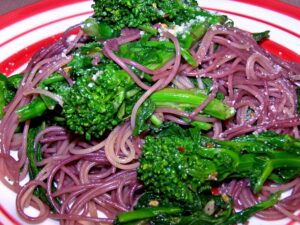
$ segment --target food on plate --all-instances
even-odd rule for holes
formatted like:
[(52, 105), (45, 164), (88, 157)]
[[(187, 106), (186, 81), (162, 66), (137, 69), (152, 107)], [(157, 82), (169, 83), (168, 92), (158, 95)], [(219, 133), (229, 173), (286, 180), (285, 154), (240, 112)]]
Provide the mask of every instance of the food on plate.
[[(95, 0), (93, 5), (94, 15), (85, 21), (68, 29), (59, 40), (35, 53), (22, 74), (17, 74), (10, 77), (0, 76), (0, 141), (0, 178), (2, 183), (17, 193), (16, 208), (21, 218), (26, 222), (39, 223), (49, 218), (56, 219), (62, 224), (226, 224), (246, 223), (253, 215), (265, 220), (276, 220), (288, 217), (296, 221), (300, 221), (295, 213), (300, 207), (300, 133), (299, 102), (300, 96), (299, 81), (300, 65), (294, 62), (285, 61), (269, 53), (258, 44), (269, 35), (268, 31), (250, 33), (237, 28), (227, 16), (211, 13), (199, 8), (196, 1), (190, 0), (181, 1), (167, 0), (161, 1)], [(33, 205), (39, 212), (38, 216), (29, 215), (24, 209)], [(281, 195), (288, 190), (288, 195)]]

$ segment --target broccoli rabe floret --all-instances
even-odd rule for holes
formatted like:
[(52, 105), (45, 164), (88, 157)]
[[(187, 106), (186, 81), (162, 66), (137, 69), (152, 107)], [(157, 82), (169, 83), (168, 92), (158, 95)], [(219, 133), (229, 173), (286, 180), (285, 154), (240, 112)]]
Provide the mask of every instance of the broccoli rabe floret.
[(150, 0), (143, 1), (139, 0), (138, 1), (128, 0), (114, 0), (110, 1), (102, 0), (95, 0), (92, 6), (94, 10), (94, 17), (98, 20), (111, 26), (116, 30), (120, 30), (125, 27), (131, 27), (148, 26), (157, 22), (168, 21), (182, 20), (186, 17), (190, 17), (190, 14), (194, 12), (198, 6), (196, 1), (192, 0), (179, 1), (171, 0), (156, 1)]
[(67, 65), (67, 69), (69, 69), (70, 77), (76, 80), (77, 76), (78, 77), (86, 74), (86, 72), (92, 73), (96, 73), (97, 72), (97, 68), (93, 65), (93, 60), (96, 56), (97, 57), (102, 60), (103, 56), (102, 49), (103, 45), (101, 43), (97, 42), (90, 42), (85, 44), (76, 50), (77, 51), (73, 54), (73, 58), (69, 64)]
[(211, 24), (225, 23), (228, 17), (212, 14), (199, 8), (196, 0), (188, 0), (180, 1), (174, 0), (152, 1), (146, 0), (148, 1), (116, 0), (109, 1), (103, 0), (95, 0), (92, 6), (94, 10), (93, 17), (87, 19), (82, 29), (89, 35), (97, 39), (108, 39), (120, 35), (120, 31), (125, 27), (134, 28), (138, 28), (147, 32), (153, 35), (158, 33), (156, 29), (151, 26), (155, 24), (162, 23), (173, 28), (176, 25), (184, 26), (185, 28), (192, 25), (188, 32), (184, 33), (189, 37), (183, 38), (190, 41), (193, 37), (200, 38)]
[[(120, 69), (117, 65), (110, 61), (109, 63), (101, 64), (97, 68), (98, 72), (90, 74), (88, 73), (78, 78), (70, 90), (70, 92), (66, 98), (64, 98), (63, 114), (66, 119), (66, 122), (69, 128), (76, 133), (83, 135), (89, 140), (92, 136), (98, 138), (102, 135), (104, 131), (109, 130), (120, 123), (129, 116), (133, 107), (135, 97), (140, 91), (131, 78), (125, 71)], [(127, 96), (130, 92), (135, 96)]]
[[(73, 132), (84, 136), (89, 141), (92, 137), (99, 138), (106, 130), (110, 130), (115, 126), (119, 124), (124, 120), (128, 118), (135, 103), (141, 94), (141, 90), (134, 82), (129, 75), (111, 60), (104, 57), (101, 52), (101, 46), (97, 43), (90, 43), (81, 47), (74, 55), (73, 59), (64, 69), (69, 71), (70, 75), (74, 83), (70, 86), (62, 75), (56, 72), (40, 83), (38, 87), (54, 93), (62, 98), (63, 105), (58, 116), (63, 120), (69, 129)], [(43, 115), (48, 110), (59, 108), (54, 100), (41, 94), (30, 103), (18, 109), (17, 111), (20, 121), (24, 121), (30, 119)], [(96, 53), (100, 61), (96, 66), (91, 62)]]
[[(300, 172), (300, 156), (294, 153), (288, 152), (281, 148), (275, 145), (270, 150), (270, 146), (266, 146), (267, 150), (255, 152), (251, 150), (248, 153), (247, 148), (243, 148), (238, 151), (234, 149), (222, 145), (222, 141), (218, 141), (219, 146), (213, 146), (214, 140), (206, 137), (206, 145), (201, 145), (201, 135), (196, 135), (177, 126), (173, 126), (160, 133), (147, 136), (143, 148), (143, 153), (140, 159), (140, 166), (138, 170), (139, 176), (149, 190), (172, 199), (187, 202), (193, 202), (198, 193), (210, 188), (216, 183), (220, 182), (227, 178), (243, 178), (249, 179), (254, 192), (259, 192), (267, 179), (271, 179), (275, 176), (281, 176), (280, 171), (290, 170), (294, 177), (299, 176)], [(296, 139), (293, 141), (300, 143)], [(255, 139), (253, 144), (258, 141)]]

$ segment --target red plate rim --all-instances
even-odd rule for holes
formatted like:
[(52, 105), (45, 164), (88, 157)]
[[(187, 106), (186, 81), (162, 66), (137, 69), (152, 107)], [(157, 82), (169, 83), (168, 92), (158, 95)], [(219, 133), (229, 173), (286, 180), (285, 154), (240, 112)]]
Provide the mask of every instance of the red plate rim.
[(274, 11), (284, 14), (284, 15), (292, 17), (300, 20), (300, 7), (277, 0), (235, 0), (233, 1), (240, 2), (241, 2), (249, 4), (254, 5)]
[(89, 2), (91, 0), (65, 0), (61, 1), (45, 0), (41, 0), (41, 1), (24, 6), (17, 9), (9, 12), (0, 16), (0, 30), (11, 25), (29, 17), (39, 14), (46, 11), (60, 7), (77, 3), (85, 2)]
[[(4, 28), (20, 21), (28, 17), (41, 13), (45, 11), (64, 6), (77, 3), (86, 2), (91, 2), (91, 0), (67, 0), (61, 1), (45, 0), (25, 6), (0, 16), (0, 30)], [(278, 0), (233, 0), (233, 1), (246, 3), (275, 11), (291, 17), (300, 20), (300, 7), (285, 3)]]

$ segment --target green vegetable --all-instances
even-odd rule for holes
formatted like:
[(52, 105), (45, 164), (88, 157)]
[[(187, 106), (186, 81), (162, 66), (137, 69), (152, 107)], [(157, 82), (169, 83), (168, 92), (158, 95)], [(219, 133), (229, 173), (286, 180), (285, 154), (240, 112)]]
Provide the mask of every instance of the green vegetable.
[(93, 63), (92, 63), (94, 55), (95, 56), (97, 56), (101, 58), (103, 57), (102, 50), (103, 45), (99, 42), (90, 42), (86, 44), (85, 44), (76, 50), (76, 51), (71, 62), (68, 64), (67, 68), (70, 68), (70, 73), (71, 77), (75, 79), (78, 77), (86, 74), (86, 71), (92, 72), (91, 70), (95, 69)]
[(156, 107), (154, 102), (148, 99), (144, 102), (142, 107), (140, 107), (137, 113), (136, 120), (136, 124), (135, 128), (133, 132), (133, 135), (137, 135), (141, 133), (141, 132), (150, 128), (151, 128), (151, 124), (147, 121), (153, 114), (155, 111)]
[(171, 208), (159, 207), (150, 207), (152, 208), (139, 209), (135, 211), (128, 212), (119, 214), (117, 217), (118, 223), (122, 223), (127, 222), (125, 223), (132, 221), (142, 219), (150, 218), (160, 215), (158, 214), (163, 214), (172, 215), (180, 213), (182, 211), (180, 208), (176, 207)]
[[(213, 83), (213, 80), (212, 79), (207, 77), (204, 77), (201, 79), (204, 86), (204, 89), (206, 90), (207, 96), (211, 91)], [(218, 91), (216, 95), (216, 99), (223, 101), (225, 97), (223, 93), (219, 91)]]
[(94, 13), (93, 17), (97, 19), (99, 22), (104, 23), (108, 25), (113, 29), (118, 31), (126, 27), (142, 28), (148, 26), (148, 27), (158, 22), (167, 23), (174, 23), (179, 24), (183, 22), (187, 22), (198, 15), (210, 15), (212, 21), (220, 16), (210, 14), (199, 9), (196, 1), (192, 0), (176, 1), (172, 0), (154, 1), (145, 1), (137, 0), (139, 1), (127, 0), (113, 0), (109, 2), (102, 0), (95, 0), (93, 5)]
[[(213, 196), (208, 193), (198, 196), (191, 205), (182, 204), (175, 202), (171, 202), (163, 198), (163, 196), (155, 195), (150, 192), (145, 192), (139, 200), (137, 205), (133, 211), (131, 211), (119, 214), (114, 222), (115, 225), (144, 225), (148, 224), (155, 225), (191, 225), (195, 224), (218, 225), (232, 225), (238, 223), (245, 223), (251, 216), (260, 211), (271, 207), (277, 203), (281, 194), (279, 193), (272, 194), (270, 198), (251, 207), (245, 209), (237, 213), (233, 212), (232, 204), (230, 198), (226, 201), (220, 196)], [(150, 206), (154, 204), (157, 206)]]
[[(181, 46), (182, 57), (191, 65), (197, 67), (197, 62), (191, 55), (188, 50), (196, 40), (200, 39), (211, 25), (216, 24), (223, 24), (227, 21), (227, 17), (225, 16), (211, 14), (197, 7), (197, 1), (187, 1), (190, 5), (177, 1), (165, 1), (161, 2), (145, 1), (114, 1), (109, 3), (101, 1), (95, 1), (93, 7), (95, 11), (94, 17), (86, 20), (83, 29), (88, 35), (98, 39), (108, 39), (116, 36), (116, 33), (125, 27), (135, 27), (145, 31), (147, 39), (152, 36), (156, 36), (159, 32), (150, 25), (160, 22), (167, 26), (164, 30), (171, 32), (175, 31)], [(164, 41), (152, 41), (158, 44), (169, 44), (160, 50), (149, 49), (149, 47), (142, 46), (145, 38), (142, 37), (141, 41), (125, 44), (120, 50), (119, 55), (126, 58), (132, 59), (144, 65), (148, 65), (150, 69), (157, 69), (157, 60), (160, 60), (159, 65), (161, 66), (175, 56), (175, 49), (172, 43)], [(178, 27), (182, 27), (183, 31), (177, 32)], [(154, 61), (154, 65), (147, 63), (149, 60)], [(160, 14), (164, 11), (165, 15)], [(178, 10), (180, 14), (176, 15)], [(162, 32), (163, 28), (158, 31)], [(142, 59), (146, 57), (146, 61)]]
[[(207, 137), (204, 138), (207, 144), (203, 145), (202, 135), (195, 135), (195, 131), (186, 130), (177, 126), (171, 126), (171, 127), (157, 134), (152, 134), (146, 137), (145, 143), (143, 147), (143, 153), (140, 159), (140, 166), (138, 170), (139, 179), (143, 181), (148, 190), (152, 191), (167, 198), (190, 203), (193, 202), (197, 195), (205, 190), (209, 189), (216, 183), (228, 178), (248, 178), (255, 193), (260, 191), (263, 184), (274, 174), (280, 176), (278, 171), (290, 169), (294, 171), (293, 176), (299, 176), (300, 158), (296, 153), (287, 152), (279, 146), (266, 146), (266, 151), (254, 151), (243, 148), (238, 150), (231, 147), (222, 146), (222, 141), (218, 141), (219, 146), (213, 146), (214, 140)], [(252, 145), (256, 144), (258, 140), (252, 140)], [(297, 146), (299, 141), (295, 140)]]
[(258, 212), (264, 210), (273, 206), (278, 203), (280, 196), (280, 194), (282, 193), (278, 192), (273, 194), (265, 201), (263, 201), (251, 207), (245, 209), (235, 214), (222, 224), (226, 225), (230, 225), (238, 223), (246, 223), (249, 218), (254, 215)]
[[(31, 126), (28, 132), (27, 143), (27, 155), (29, 162), (29, 167), (28, 172), (29, 170), (29, 176), (31, 180), (34, 180), (41, 170), (36, 164), (36, 162), (40, 162), (43, 158), (42, 153), (41, 146), (39, 143), (35, 146), (34, 147), (34, 142), (35, 138), (39, 132), (45, 128), (45, 123), (43, 122), (39, 124), (35, 124)], [(40, 199), (45, 203), (50, 206), (51, 210), (52, 209), (54, 208), (48, 199), (45, 188), (40, 187), (36, 187), (34, 194), (36, 196)]]
[[(63, 115), (66, 119), (66, 123), (71, 130), (78, 134), (85, 135), (86, 139), (90, 140), (92, 136), (98, 138), (107, 130), (111, 130), (115, 126), (121, 123), (129, 116), (135, 102), (140, 95), (140, 91), (129, 75), (110, 60), (107, 64), (100, 64), (96, 73), (90, 73), (87, 71), (85, 75), (78, 78), (72, 87), (68, 96), (64, 98)], [(132, 96), (127, 96), (127, 94), (133, 91), (134, 89), (136, 93)]]
[[(64, 104), (59, 115), (60, 121), (64, 121), (68, 128), (75, 133), (82, 135), (89, 141), (92, 137), (100, 138), (106, 130), (110, 130), (117, 125), (121, 123), (130, 116), (132, 108), (139, 97), (143, 92), (133, 81), (128, 74), (112, 61), (103, 56), (101, 50), (101, 45), (93, 42), (79, 48), (73, 59), (67, 66), (71, 76), (75, 81), (71, 87), (60, 73), (54, 73), (48, 78), (40, 83), (38, 87), (52, 92), (60, 96), (63, 100)], [(157, 91), (149, 100), (149, 107), (146, 107), (146, 103), (138, 112), (137, 117), (137, 126), (133, 134), (137, 134), (149, 128), (148, 118), (155, 126), (159, 127), (162, 122), (153, 113), (157, 107), (169, 107), (179, 109), (187, 112), (191, 111), (207, 97), (202, 90), (198, 89), (190, 90), (168, 89)], [(166, 54), (173, 57), (174, 53), (172, 49), (173, 44), (169, 42), (163, 42), (147, 41), (125, 45), (120, 47), (120, 53), (138, 53), (131, 56), (137, 61), (143, 61), (148, 67), (157, 68), (161, 67), (165, 62)], [(40, 95), (30, 103), (17, 110), (20, 122), (43, 115), (48, 110), (57, 109), (57, 102), (46, 96)], [(235, 113), (233, 109), (225, 105), (220, 101), (214, 99), (203, 111), (205, 114), (222, 119), (227, 119)], [(190, 123), (205, 130), (211, 129), (212, 125), (208, 123), (193, 121)], [(101, 58), (101, 62), (96, 66), (92, 64), (92, 58), (96, 53)], [(154, 58), (157, 53), (161, 54), (160, 58)], [(158, 50), (153, 52), (150, 48)], [(169, 53), (165, 49), (170, 49)]]
[[(140, 41), (132, 42), (122, 45), (117, 53), (121, 57), (130, 59), (139, 63), (145, 66), (150, 69), (154, 70), (158, 69), (164, 65), (173, 58), (175, 57), (175, 46), (169, 41), (146, 41), (142, 39)], [(181, 55), (189, 64), (193, 66), (198, 66), (196, 61), (187, 49), (181, 47)]]
[(115, 0), (109, 2), (102, 0), (95, 0), (93, 5), (94, 13), (92, 18), (87, 19), (83, 27), (83, 29), (88, 35), (97, 39), (106, 39), (111, 38), (119, 34), (124, 27), (137, 28), (146, 32), (152, 35), (157, 35), (157, 30), (151, 26), (154, 24), (161, 23), (171, 26), (178, 25), (188, 27), (188, 32), (185, 32), (180, 38), (182, 44), (182, 47), (188, 49), (195, 38), (198, 39), (205, 33), (209, 25), (214, 24), (224, 24), (227, 20), (226, 16), (212, 14), (199, 8), (197, 2), (193, 0), (176, 1), (176, 0), (151, 1)]
[(120, 35), (120, 32), (118, 32), (112, 29), (108, 24), (104, 23), (99, 23), (93, 18), (88, 18), (83, 25), (82, 29), (85, 32), (90, 36), (97, 40), (103, 40), (115, 37)]
[[(30, 103), (17, 109), (16, 111), (18, 115), (19, 121), (23, 122), (24, 121), (38, 117), (44, 115), (44, 112), (48, 109), (52, 110), (56, 107), (57, 103), (57, 102), (47, 96), (41, 95), (32, 100)], [(66, 97), (70, 91), (70, 87), (63, 76), (62, 75), (58, 73), (54, 73), (46, 79), (41, 82), (38, 86), (38, 88), (45, 89), (49, 91), (53, 92), (62, 97)]]
[(139, 63), (145, 66), (150, 69), (155, 70), (160, 68), (170, 60), (175, 57), (174, 45), (168, 41), (149, 41), (139, 40), (141, 41), (131, 42), (120, 46), (118, 53), (117, 51), (118, 56), (130, 59)]
[[(207, 96), (202, 89), (186, 89), (166, 88), (156, 92), (151, 95), (150, 99), (155, 103), (157, 107), (166, 107), (178, 109), (184, 111), (192, 111), (204, 101), (207, 97)], [(235, 110), (217, 99), (213, 99), (203, 110), (203, 113), (214, 117), (223, 120), (225, 120), (233, 116), (235, 112)]]
[(252, 35), (255, 41), (258, 42), (259, 42), (266, 38), (269, 38), (269, 35), (270, 31), (269, 30), (265, 30), (267, 31), (256, 33), (252, 33)]
[(47, 107), (47, 106), (43, 100), (39, 97), (38, 97), (34, 99), (30, 103), (16, 110), (16, 113), (17, 111), (19, 117), (19, 121), (21, 122), (37, 117), (41, 116), (46, 111)]
[[(152, 128), (151, 122), (149, 125), (148, 120), (152, 120), (153, 113), (154, 113), (156, 108), (171, 108), (179, 110), (185, 112), (191, 112), (198, 106), (207, 99), (206, 91), (202, 89), (186, 89), (166, 88), (161, 90), (154, 92), (150, 97), (139, 109), (137, 113), (136, 124), (135, 129), (134, 127), (133, 135), (139, 135), (142, 131)], [(203, 114), (224, 120), (225, 120), (233, 116), (235, 112), (235, 110), (217, 99), (213, 99), (203, 110)], [(210, 130), (213, 126), (209, 123), (198, 121), (192, 121), (188, 118), (181, 118), (190, 124), (203, 130)]]
[[(75, 81), (71, 87), (60, 73), (55, 73), (40, 83), (38, 87), (52, 92), (60, 96), (63, 100), (64, 104), (58, 115), (60, 121), (64, 121), (67, 127), (76, 134), (84, 135), (88, 141), (93, 137), (98, 139), (107, 130), (111, 130), (115, 126), (121, 123), (128, 118), (131, 113), (133, 106), (141, 94), (141, 90), (134, 82), (129, 75), (116, 64), (102, 55), (100, 44), (93, 42), (79, 48), (73, 59), (67, 66), (72, 77)], [(30, 103), (18, 109), (17, 111), (20, 121), (23, 121), (44, 115), (47, 110), (57, 109), (57, 102), (46, 96), (40, 95)], [(101, 62), (96, 66), (92, 64), (92, 57), (97, 53), (101, 58)]]
[(4, 109), (7, 104), (12, 101), (18, 88), (22, 78), (22, 74), (18, 74), (7, 77), (3, 74), (0, 73), (0, 120), (5, 114)]
[(288, 152), (295, 154), (300, 155), (300, 142), (299, 140), (288, 135), (277, 134), (276, 132), (272, 131), (267, 131), (259, 134), (255, 133), (244, 136), (238, 137), (232, 140), (228, 141), (222, 141), (214, 140), (218, 145), (225, 148), (229, 148), (236, 151), (240, 151), (242, 150), (253, 153), (266, 153), (271, 152), (275, 149), (279, 149), (283, 151)]

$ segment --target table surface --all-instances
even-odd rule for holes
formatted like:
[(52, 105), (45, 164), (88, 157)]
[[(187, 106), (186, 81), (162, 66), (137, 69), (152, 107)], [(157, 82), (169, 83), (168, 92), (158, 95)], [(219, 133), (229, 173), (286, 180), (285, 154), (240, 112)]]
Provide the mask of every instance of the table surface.
[[(42, 1), (40, 0), (0, 0), (0, 15), (4, 14), (15, 9), (22, 7), (26, 5), (31, 4), (35, 2)], [(288, 3), (300, 7), (300, 0), (280, 0), (280, 1)], [(55, 0), (58, 1), (64, 1), (62, 0)]]

